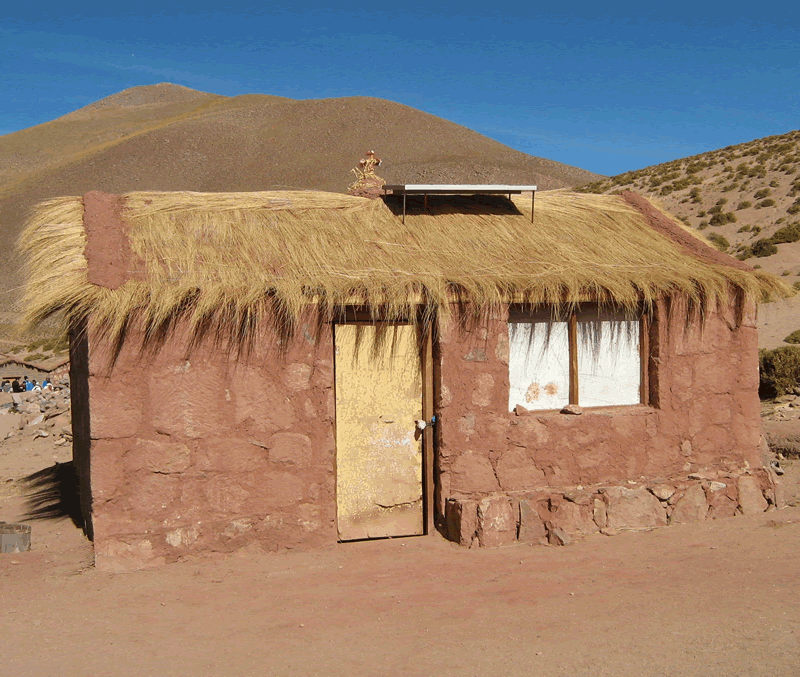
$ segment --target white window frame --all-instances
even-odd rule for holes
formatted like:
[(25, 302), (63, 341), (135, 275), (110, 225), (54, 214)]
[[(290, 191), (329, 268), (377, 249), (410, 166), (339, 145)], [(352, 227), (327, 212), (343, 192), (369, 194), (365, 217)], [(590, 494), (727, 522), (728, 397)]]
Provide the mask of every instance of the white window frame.
[[(645, 312), (627, 313), (602, 308), (595, 304), (585, 304), (581, 307), (556, 316), (551, 309), (510, 308), (508, 322), (510, 352), (509, 357), (509, 412), (517, 405), (536, 411), (558, 410), (568, 403), (587, 408), (633, 406), (647, 403), (649, 396), (648, 368), (649, 352), (649, 318)], [(598, 397), (581, 391), (581, 366), (588, 351), (602, 350), (615, 335), (603, 336), (609, 322), (620, 323), (638, 323), (638, 327), (631, 326), (619, 340), (635, 342), (633, 350), (628, 349), (629, 356), (634, 350), (639, 362), (635, 369), (631, 361), (622, 364), (620, 386), (622, 402), (597, 403)], [(541, 386), (535, 382), (530, 385), (532, 373), (542, 366), (547, 379), (551, 374), (551, 364), (541, 365), (542, 360), (555, 360), (560, 363), (555, 368), (556, 377), (545, 395), (541, 396)], [(520, 343), (526, 339), (519, 332), (527, 324), (527, 334), (530, 345), (525, 360), (531, 359), (531, 364), (520, 364), (520, 358), (525, 349)], [(533, 387), (544, 406), (535, 406), (537, 397), (525, 397), (523, 389)], [(537, 326), (547, 327), (546, 343), (542, 344)], [(597, 324), (597, 330), (592, 329), (581, 331), (579, 326), (582, 322)], [(598, 375), (598, 383), (609, 379), (607, 371)], [(616, 366), (616, 357), (603, 362)], [(584, 367), (584, 385), (589, 384)], [(638, 387), (634, 384), (638, 375)]]

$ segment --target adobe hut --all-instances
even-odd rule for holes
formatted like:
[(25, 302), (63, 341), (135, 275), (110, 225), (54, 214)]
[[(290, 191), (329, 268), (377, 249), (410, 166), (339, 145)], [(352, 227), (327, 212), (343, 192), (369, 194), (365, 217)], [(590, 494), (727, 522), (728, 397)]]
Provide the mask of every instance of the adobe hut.
[(51, 355), (42, 359), (33, 360), (0, 354), (0, 377), (4, 379), (20, 379), (25, 375), (40, 381), (44, 378), (59, 378), (68, 374), (69, 370), (69, 358), (62, 354)]
[(398, 195), (376, 199), (300, 191), (232, 194), (167, 193), (89, 194), (52, 200), (38, 207), (20, 242), (28, 257), (28, 318), (33, 324), (61, 312), (70, 331), (75, 463), (80, 474), (82, 503), (98, 566), (121, 569), (173, 561), (197, 552), (318, 545), (345, 540), (440, 532), (465, 546), (565, 540), (601, 529), (639, 528), (766, 509), (772, 499), (770, 479), (760, 464), (756, 302), (768, 293), (786, 294), (782, 282), (711, 249), (637, 195), (604, 196), (554, 192), (537, 195), (533, 224), (530, 198), (489, 195), (408, 196), (404, 214)]

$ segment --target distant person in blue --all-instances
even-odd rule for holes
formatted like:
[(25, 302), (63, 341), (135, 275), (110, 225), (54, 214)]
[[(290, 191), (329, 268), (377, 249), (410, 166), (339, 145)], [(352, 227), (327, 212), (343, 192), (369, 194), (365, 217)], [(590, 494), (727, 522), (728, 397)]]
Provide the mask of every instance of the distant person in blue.
[(22, 384), (26, 392), (27, 391), (31, 391), (33, 387), (33, 384), (29, 381), (28, 380), (27, 375), (23, 375), (23, 382)]

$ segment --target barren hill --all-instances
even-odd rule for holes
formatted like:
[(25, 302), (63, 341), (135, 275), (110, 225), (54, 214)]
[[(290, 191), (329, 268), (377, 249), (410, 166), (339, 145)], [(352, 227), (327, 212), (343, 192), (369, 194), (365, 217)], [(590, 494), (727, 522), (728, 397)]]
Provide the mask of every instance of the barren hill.
[[(755, 266), (784, 277), (786, 281), (800, 289), (800, 131), (793, 131), (786, 134), (768, 137), (600, 180), (582, 188), (593, 193), (629, 189), (656, 199), (688, 225), (695, 228), (719, 248)], [(784, 345), (783, 338), (800, 327), (800, 296), (791, 299), (762, 305), (760, 311), (760, 341), (763, 348)]]
[[(353, 177), (350, 172), (365, 151), (374, 148), (385, 161), (380, 174), (390, 182), (535, 183), (542, 189), (581, 185), (600, 177), (590, 172), (521, 153), (457, 124), (398, 103), (366, 97), (313, 100), (295, 100), (265, 95), (219, 96), (165, 83), (126, 90), (45, 124), (0, 137), (0, 248), (11, 251), (26, 213), (35, 203), (53, 196), (77, 194), (96, 189), (112, 192), (139, 190), (249, 191), (293, 187), (344, 192)], [(0, 311), (10, 309), (17, 298), (18, 270), (11, 264), (0, 282)]]

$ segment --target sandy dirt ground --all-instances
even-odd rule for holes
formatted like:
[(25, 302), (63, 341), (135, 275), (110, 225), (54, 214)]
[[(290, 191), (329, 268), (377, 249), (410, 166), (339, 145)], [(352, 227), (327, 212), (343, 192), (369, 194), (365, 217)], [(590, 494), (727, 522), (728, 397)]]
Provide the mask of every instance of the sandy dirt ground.
[(793, 298), (759, 305), (758, 314), (759, 348), (773, 349), (778, 347), (790, 345), (782, 341), (785, 337), (800, 328), (800, 295)]
[[(567, 547), (515, 546), (498, 549), (465, 550), (436, 536), (334, 545), (320, 550), (267, 554), (249, 550), (128, 574), (99, 573), (92, 566), (91, 545), (59, 507), (55, 479), (67, 454), (49, 439), (0, 443), (0, 520), (32, 524), (32, 551), (0, 555), (0, 651), (4, 674), (16, 676), (164, 675), (477, 676), (696, 676), (800, 676), (800, 506), (751, 517), (741, 517), (612, 536), (596, 535)], [(41, 481), (35, 486), (19, 480), (35, 472)], [(28, 519), (34, 506), (44, 517)]]

